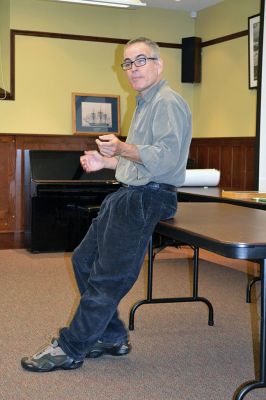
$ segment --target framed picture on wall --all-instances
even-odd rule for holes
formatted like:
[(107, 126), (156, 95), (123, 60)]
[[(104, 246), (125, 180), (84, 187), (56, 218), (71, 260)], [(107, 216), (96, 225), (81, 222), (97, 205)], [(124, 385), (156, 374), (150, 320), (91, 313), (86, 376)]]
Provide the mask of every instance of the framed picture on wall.
[(259, 44), (260, 21), (260, 15), (254, 15), (256, 16), (249, 17), (248, 20), (248, 37), (249, 53), (248, 51), (249, 59), (249, 87), (250, 89), (257, 88), (258, 70), (258, 66)]
[(116, 95), (110, 95), (78, 93), (72, 93), (72, 128), (73, 134), (86, 135), (95, 135), (111, 133), (116, 134), (120, 134), (120, 97)]

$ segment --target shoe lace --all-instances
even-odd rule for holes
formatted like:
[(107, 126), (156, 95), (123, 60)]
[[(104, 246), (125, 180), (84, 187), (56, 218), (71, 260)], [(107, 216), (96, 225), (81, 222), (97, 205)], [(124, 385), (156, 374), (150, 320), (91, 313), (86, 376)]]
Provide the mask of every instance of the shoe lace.
[[(44, 355), (49, 353), (53, 355), (56, 355), (56, 348), (60, 346), (59, 345), (57, 339), (53, 337), (53, 338), (48, 341), (37, 350), (37, 352), (31, 357), (36, 358), (40, 358)], [(61, 348), (60, 349), (61, 351)]]

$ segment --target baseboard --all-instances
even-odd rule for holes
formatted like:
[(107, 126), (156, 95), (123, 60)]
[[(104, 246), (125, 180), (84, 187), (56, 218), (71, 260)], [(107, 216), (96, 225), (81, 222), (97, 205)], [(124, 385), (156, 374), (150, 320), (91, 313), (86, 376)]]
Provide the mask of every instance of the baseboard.
[(0, 232), (0, 248), (1, 250), (6, 249), (15, 249), (24, 248), (24, 232)]

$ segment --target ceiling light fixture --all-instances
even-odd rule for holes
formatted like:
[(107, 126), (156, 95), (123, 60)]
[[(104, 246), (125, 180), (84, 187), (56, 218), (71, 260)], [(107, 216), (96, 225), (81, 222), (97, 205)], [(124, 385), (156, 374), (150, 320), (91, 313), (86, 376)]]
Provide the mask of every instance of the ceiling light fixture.
[(62, 2), (78, 4), (89, 5), (106, 6), (110, 7), (127, 8), (137, 8), (141, 7), (146, 6), (146, 3), (144, 3), (140, 0), (50, 0), (53, 1)]

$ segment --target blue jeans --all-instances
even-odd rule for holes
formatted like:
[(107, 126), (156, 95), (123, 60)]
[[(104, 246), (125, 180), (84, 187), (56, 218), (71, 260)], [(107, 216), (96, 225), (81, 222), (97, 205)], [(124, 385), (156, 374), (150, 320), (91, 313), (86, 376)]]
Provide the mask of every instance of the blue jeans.
[(127, 188), (121, 187), (117, 191), (106, 197), (101, 206), (99, 214), (93, 221), (86, 235), (83, 240), (73, 253), (73, 266), (78, 286), (81, 294), (80, 303), (69, 326), (60, 330), (59, 343), (63, 350), (70, 356), (76, 360), (83, 360), (86, 354), (96, 341), (100, 339), (110, 343), (118, 343), (127, 337), (127, 331), (124, 324), (119, 318), (117, 308), (120, 301), (132, 287), (138, 277), (145, 255), (149, 239), (153, 232), (157, 223), (161, 220), (170, 218), (176, 213), (177, 201), (176, 193), (164, 190), (154, 185), (146, 185), (144, 186), (131, 186)]

